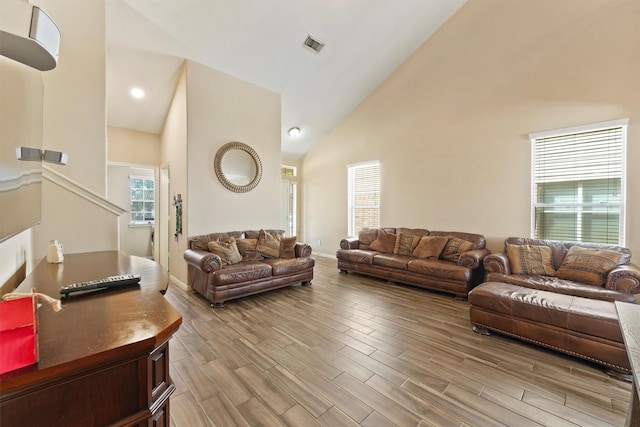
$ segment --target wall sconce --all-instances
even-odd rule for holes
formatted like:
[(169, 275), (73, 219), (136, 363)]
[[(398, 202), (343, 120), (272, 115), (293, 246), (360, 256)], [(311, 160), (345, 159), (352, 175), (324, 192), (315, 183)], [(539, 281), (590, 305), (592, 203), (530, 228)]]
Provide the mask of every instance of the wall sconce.
[(16, 150), (16, 155), (18, 160), (27, 161), (44, 161), (50, 163), (61, 165), (66, 165), (68, 161), (68, 155), (62, 152), (49, 150), (41, 150), (36, 148), (24, 147), (18, 147)]

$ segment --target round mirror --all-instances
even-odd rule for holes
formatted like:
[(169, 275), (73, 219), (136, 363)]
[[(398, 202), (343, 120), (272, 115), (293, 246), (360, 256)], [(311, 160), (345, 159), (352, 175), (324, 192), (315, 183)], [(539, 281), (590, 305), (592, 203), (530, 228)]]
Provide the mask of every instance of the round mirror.
[(214, 168), (216, 175), (223, 186), (231, 191), (239, 193), (250, 191), (258, 185), (262, 175), (262, 167), (261, 162), (257, 153), (254, 149), (244, 143), (236, 142), (231, 142), (222, 146), (216, 154), (214, 162)]

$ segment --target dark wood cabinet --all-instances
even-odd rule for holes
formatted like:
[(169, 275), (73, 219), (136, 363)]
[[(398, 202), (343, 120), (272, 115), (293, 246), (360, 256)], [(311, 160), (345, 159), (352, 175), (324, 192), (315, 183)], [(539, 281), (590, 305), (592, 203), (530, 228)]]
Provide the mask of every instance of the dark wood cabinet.
[(40, 359), (37, 364), (4, 374), (0, 378), (0, 425), (4, 427), (21, 426), (169, 426), (169, 398), (175, 388), (169, 374), (169, 340), (181, 324), (181, 317), (160, 293), (166, 289), (168, 277), (156, 263), (142, 258), (125, 256), (115, 251), (65, 255), (64, 264), (49, 264), (43, 260), (19, 287), (19, 291), (30, 291), (31, 287), (57, 298), (59, 287), (66, 284), (128, 273), (141, 275), (140, 285), (73, 296), (63, 300), (63, 310), (56, 314), (47, 306), (38, 309)]

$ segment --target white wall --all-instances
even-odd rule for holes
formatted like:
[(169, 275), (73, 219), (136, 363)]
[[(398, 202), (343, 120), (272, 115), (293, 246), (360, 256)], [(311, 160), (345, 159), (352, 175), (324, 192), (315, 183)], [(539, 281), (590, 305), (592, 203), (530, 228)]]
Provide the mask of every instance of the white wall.
[[(190, 236), (207, 233), (247, 229), (280, 228), (280, 142), (281, 110), (280, 95), (190, 60), (187, 64), (188, 140), (188, 184), (189, 200), (187, 214)], [(256, 188), (246, 193), (234, 193), (223, 187), (216, 177), (213, 166), (215, 154), (220, 147), (233, 140), (250, 145), (258, 154), (263, 168), (262, 179)]]
[(505, 237), (530, 235), (530, 154), (529, 133), (629, 117), (628, 138), (627, 224), (626, 245), (640, 256), (640, 169), (634, 166), (640, 164), (640, 2), (591, 0), (571, 1), (494, 1), (470, 0), (429, 40), (346, 118), (324, 141), (305, 157), (303, 166), (305, 233), (308, 242), (322, 241), (321, 253), (335, 253), (341, 239), (347, 235), (347, 164), (380, 159), (382, 171), (382, 225), (476, 232), (486, 235), (491, 250), (501, 250)]

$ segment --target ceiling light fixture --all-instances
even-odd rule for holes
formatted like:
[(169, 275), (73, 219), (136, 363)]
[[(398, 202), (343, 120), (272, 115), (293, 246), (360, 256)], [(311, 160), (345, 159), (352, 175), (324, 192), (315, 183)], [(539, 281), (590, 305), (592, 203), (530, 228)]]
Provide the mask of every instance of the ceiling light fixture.
[(293, 127), (288, 130), (289, 137), (290, 136), (295, 138), (301, 133), (300, 128), (296, 127)]
[(130, 90), (131, 97), (132, 96), (137, 99), (140, 99), (144, 97), (145, 95), (145, 93), (141, 88), (135, 87)]

